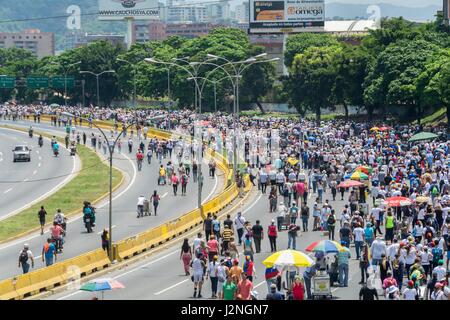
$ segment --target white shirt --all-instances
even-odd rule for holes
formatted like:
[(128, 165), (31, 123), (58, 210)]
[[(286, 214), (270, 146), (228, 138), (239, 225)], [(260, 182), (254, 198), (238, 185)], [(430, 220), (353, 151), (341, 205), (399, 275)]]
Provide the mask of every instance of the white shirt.
[(139, 206), (143, 206), (144, 204), (145, 199), (146, 201), (145, 197), (141, 196), (138, 198), (138, 199), (137, 205)]
[(245, 221), (246, 221), (244, 217), (241, 214), (240, 218), (238, 215), (235, 219), (236, 230), (237, 229), (242, 229), (244, 226)]
[(355, 241), (364, 241), (364, 237), (363, 239), (364, 233), (364, 229), (360, 227), (358, 227), (353, 230), (353, 232), (355, 237)]
[(379, 215), (381, 210), (378, 208), (372, 208), (371, 213), (375, 220), (378, 220), (376, 221), (380, 220), (380, 216)]
[(437, 279), (439, 280), (445, 278), (446, 274), (446, 268), (443, 266), (438, 266), (433, 269), (433, 273), (436, 273), (437, 275)]
[(394, 243), (390, 245), (389, 246), (387, 249), (387, 256), (390, 261), (393, 261), (395, 258), (396, 253), (398, 252), (399, 245), (398, 243)]
[(408, 288), (408, 287), (404, 289), (403, 294), (404, 300), (415, 300), (416, 294), (417, 294), (417, 290), (414, 288)]
[(372, 257), (375, 259), (381, 259), (381, 255), (386, 253), (386, 245), (384, 241), (378, 240), (376, 240), (372, 243), (371, 247)]

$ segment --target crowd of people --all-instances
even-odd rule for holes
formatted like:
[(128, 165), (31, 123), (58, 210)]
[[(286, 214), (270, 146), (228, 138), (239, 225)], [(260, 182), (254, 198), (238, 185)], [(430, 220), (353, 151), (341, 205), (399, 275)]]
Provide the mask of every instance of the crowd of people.
[[(233, 220), (230, 215), (223, 221), (211, 214), (204, 220), (204, 234), (199, 234), (191, 246), (187, 239), (180, 250), (185, 272), (194, 281), (194, 297), (202, 297), (202, 286), (206, 277), (211, 281), (211, 296), (226, 299), (251, 299), (256, 271), (259, 267), (254, 265), (254, 255), (261, 253), (261, 242), (267, 237), (272, 253), (280, 249), (277, 240), (280, 232), (286, 230), (289, 249), (297, 249), (299, 233), (315, 232), (323, 238), (337, 241), (345, 247), (354, 248), (361, 273), (361, 298), (367, 299), (378, 298), (369, 284), (370, 273), (378, 277), (383, 295), (387, 299), (420, 299), (446, 300), (449, 296), (448, 284), (450, 209), (449, 155), (450, 145), (446, 138), (408, 142), (411, 137), (422, 130), (421, 126), (401, 125), (374, 127), (368, 123), (347, 123), (336, 121), (318, 123), (305, 120), (241, 117), (237, 127), (233, 117), (226, 114), (202, 114), (204, 144), (218, 151), (227, 146), (227, 157), (230, 164), (236, 156), (244, 162), (252, 184), (264, 195), (268, 197), (268, 212), (277, 214), (266, 227), (258, 221), (251, 225), (239, 212)], [(142, 126), (135, 129), (138, 137), (145, 141), (147, 136), (145, 120), (162, 115), (166, 119), (157, 123), (156, 127), (193, 133), (197, 116), (191, 111), (140, 110), (60, 107), (57, 111), (47, 106), (2, 106), (0, 110), (0, 117), (38, 118), (40, 114), (55, 114), (56, 121), (69, 122), (60, 112), (67, 112), (90, 119), (115, 121), (117, 129), (138, 117)], [(190, 175), (196, 180), (196, 163), (182, 157), (195, 153), (195, 144), (187, 145), (181, 140), (160, 141), (150, 138), (148, 145), (141, 141), (136, 156), (137, 162), (157, 160), (160, 164), (158, 184), (172, 184), (174, 196), (178, 195), (178, 183), (182, 184), (182, 196)], [(325, 267), (332, 281), (347, 288), (350, 254), (346, 251), (330, 259), (316, 254), (316, 264), (289, 277), (292, 281), (283, 282), (279, 272), (265, 272), (268, 285), (268, 299), (290, 298), (295, 299), (311, 298), (311, 278), (322, 268), (321, 261), (328, 261)], [(179, 156), (178, 167), (169, 161), (164, 167), (161, 160), (173, 153)], [(347, 187), (341, 183), (351, 180), (360, 182), (352, 187)], [(210, 174), (214, 175), (216, 163), (210, 163)], [(128, 143), (129, 153), (133, 150), (132, 141)], [(144, 200), (140, 199), (138, 206), (144, 206)], [(439, 134), (442, 128), (432, 128)], [(185, 152), (173, 151), (178, 147)], [(230, 148), (235, 142), (238, 148)]]

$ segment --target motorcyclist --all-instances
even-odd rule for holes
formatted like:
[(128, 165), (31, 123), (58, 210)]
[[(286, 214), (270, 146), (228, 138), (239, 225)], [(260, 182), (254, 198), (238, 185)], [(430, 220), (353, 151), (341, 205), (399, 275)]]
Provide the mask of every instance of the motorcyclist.
[(90, 202), (85, 201), (84, 203), (83, 212), (83, 219), (84, 223), (86, 223), (86, 219), (88, 216), (91, 220), (91, 224), (94, 228), (95, 224), (95, 211), (93, 207), (91, 206)]
[(57, 251), (62, 252), (63, 248), (63, 244), (64, 242), (63, 238), (64, 232), (63, 228), (55, 222), (54, 222), (52, 227), (50, 228), (51, 236), (52, 240), (55, 241), (55, 246), (56, 244)]
[(41, 148), (43, 145), (43, 138), (41, 134), (38, 139), (38, 144)]
[(67, 219), (61, 211), (61, 209), (58, 209), (57, 212), (54, 217), (54, 222), (61, 226), (64, 230), (65, 232), (66, 228), (66, 223)]
[(56, 141), (53, 145), (53, 152), (56, 157), (58, 156), (59, 152), (59, 145)]

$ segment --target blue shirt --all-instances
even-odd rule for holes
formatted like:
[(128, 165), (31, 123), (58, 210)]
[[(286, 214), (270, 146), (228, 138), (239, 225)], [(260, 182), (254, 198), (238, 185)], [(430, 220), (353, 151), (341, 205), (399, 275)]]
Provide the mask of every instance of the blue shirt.
[(351, 256), (350, 254), (351, 253), (346, 250), (345, 251), (339, 252), (338, 255), (338, 261), (339, 265), (345, 264), (348, 265), (349, 261), (348, 261)]
[(52, 243), (50, 243), (47, 252), (45, 252), (45, 258), (47, 259), (51, 259), (54, 255), (54, 253), (56, 249), (54, 244)]

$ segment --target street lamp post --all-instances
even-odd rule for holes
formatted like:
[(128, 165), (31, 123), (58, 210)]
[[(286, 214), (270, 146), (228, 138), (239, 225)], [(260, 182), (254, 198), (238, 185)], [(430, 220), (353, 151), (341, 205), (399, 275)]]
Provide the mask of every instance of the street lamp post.
[(136, 79), (137, 69), (137, 65), (134, 65), (129, 61), (119, 58), (117, 58), (117, 62), (118, 61), (124, 62), (131, 65), (133, 69), (133, 108), (136, 108)]
[(99, 89), (99, 78), (102, 74), (109, 73), (115, 73), (115, 71), (113, 70), (108, 70), (97, 74), (90, 71), (80, 71), (80, 74), (91, 74), (95, 76), (96, 77), (97, 91), (97, 106), (101, 105), (100, 104)]
[[(113, 170), (112, 172), (113, 166), (113, 158), (114, 152), (117, 142), (124, 132), (128, 130), (132, 126), (139, 123), (138, 122), (137, 114), (134, 120), (124, 128), (122, 130), (114, 140), (112, 141), (109, 140), (107, 135), (100, 127), (96, 125), (94, 121), (90, 121), (94, 127), (100, 131), (106, 141), (108, 141), (109, 161), (109, 236), (108, 251), (111, 262), (113, 262), (114, 258), (112, 247), (112, 213), (112, 200), (113, 188), (112, 184)], [(61, 114), (71, 118), (76, 116), (72, 114), (67, 112), (62, 112)], [(158, 116), (150, 119), (151, 120), (158, 120), (164, 118), (163, 116)]]
[[(237, 172), (237, 158), (237, 144), (236, 140), (239, 133), (239, 114), (240, 110), (239, 101), (239, 80), (242, 76), (243, 72), (249, 67), (255, 64), (265, 63), (269, 62), (273, 62), (279, 60), (279, 58), (274, 58), (266, 60), (257, 60), (264, 57), (268, 54), (267, 53), (263, 53), (250, 58), (244, 60), (235, 62), (231, 61), (226, 58), (211, 54), (207, 54), (207, 57), (217, 60), (222, 60), (226, 62), (222, 65), (216, 65), (215, 69), (210, 72), (213, 72), (218, 69), (224, 71), (229, 77), (232, 83), (234, 92), (233, 109), (233, 130), (236, 132), (233, 136), (233, 168), (235, 175)], [(233, 75), (224, 69), (228, 66), (230, 66), (234, 75)]]
[(70, 68), (76, 65), (78, 65), (82, 63), (83, 62), (79, 61), (75, 63), (68, 65), (65, 69), (64, 66), (59, 62), (53, 61), (52, 64), (54, 64), (58, 65), (63, 69), (64, 75), (64, 98), (66, 108), (67, 106), (67, 75)]
[[(172, 62), (168, 62), (156, 60), (152, 58), (148, 58), (144, 59), (147, 63), (160, 64), (168, 66), (173, 66), (178, 67), (182, 69), (191, 77), (195, 84), (195, 107), (198, 111), (198, 119), (200, 122), (201, 106), (201, 94), (200, 87), (198, 81), (198, 72), (201, 66), (205, 64), (209, 61), (201, 62), (188, 62), (189, 57), (184, 58), (176, 58), (172, 59)], [(201, 130), (199, 134), (200, 135), (199, 140), (197, 152), (198, 156), (198, 207), (200, 211), (201, 216), (203, 217), (203, 208), (201, 199), (202, 195), (203, 180), (202, 169), (202, 153), (203, 149), (202, 132)], [(175, 63), (179, 61), (184, 63), (184, 65)], [(195, 126), (194, 128), (194, 137), (195, 135)], [(188, 69), (189, 66), (192, 70)]]

